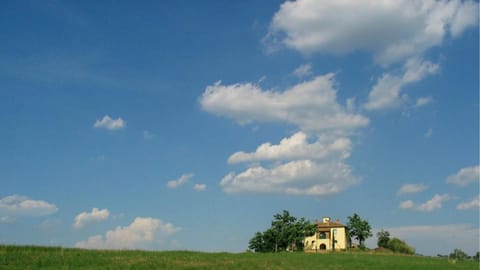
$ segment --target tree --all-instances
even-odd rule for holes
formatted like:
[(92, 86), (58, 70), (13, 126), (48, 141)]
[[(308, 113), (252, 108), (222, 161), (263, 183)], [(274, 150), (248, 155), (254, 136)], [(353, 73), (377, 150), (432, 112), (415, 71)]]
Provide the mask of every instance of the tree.
[(465, 260), (469, 258), (469, 257), (463, 250), (459, 249), (455, 249), (449, 256), (450, 259), (461, 260)]
[(358, 214), (354, 213), (353, 217), (349, 215), (347, 225), (350, 235), (359, 241), (360, 247), (364, 247), (364, 242), (367, 238), (372, 236), (370, 224), (365, 220), (362, 220)]
[(415, 254), (415, 248), (414, 248), (410, 246), (405, 242), (399, 239), (394, 237), (388, 241), (388, 249), (392, 250), (393, 252), (400, 253), (408, 254), (412, 255)]
[(260, 232), (255, 233), (254, 237), (249, 242), (249, 249), (253, 250), (256, 252), (276, 252), (289, 249), (290, 250), (303, 250), (304, 241), (305, 237), (314, 235), (318, 226), (303, 218), (298, 220), (294, 217), (285, 209), (281, 214), (275, 214), (274, 219), (271, 224), (271, 227), (262, 233)]
[(390, 234), (388, 231), (382, 230), (382, 231), (376, 233), (378, 239), (377, 242), (377, 246), (383, 248), (388, 248), (388, 244), (390, 240)]

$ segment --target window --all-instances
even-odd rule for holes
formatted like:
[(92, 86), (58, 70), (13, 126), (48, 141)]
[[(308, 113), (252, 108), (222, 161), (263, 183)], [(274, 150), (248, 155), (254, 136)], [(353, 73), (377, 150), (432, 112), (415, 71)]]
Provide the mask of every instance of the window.
[(319, 239), (327, 239), (327, 233), (325, 232), (320, 232), (319, 235)]

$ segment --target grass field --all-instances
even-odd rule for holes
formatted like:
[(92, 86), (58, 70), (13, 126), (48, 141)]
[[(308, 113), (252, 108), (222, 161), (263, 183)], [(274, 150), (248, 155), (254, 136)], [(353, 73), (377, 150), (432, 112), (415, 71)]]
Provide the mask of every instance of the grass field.
[(152, 251), (108, 251), (69, 249), (51, 247), (5, 246), (0, 245), (0, 269), (333, 269), (337, 270), (348, 269), (392, 269), (479, 269), (479, 263), (471, 261), (450, 262), (446, 259), (412, 256), (408, 256), (381, 254), (374, 254), (366, 252), (313, 254), (297, 253), (260, 254), (246, 253), (237, 254), (225, 253), (208, 253), (181, 251), (156, 252)]

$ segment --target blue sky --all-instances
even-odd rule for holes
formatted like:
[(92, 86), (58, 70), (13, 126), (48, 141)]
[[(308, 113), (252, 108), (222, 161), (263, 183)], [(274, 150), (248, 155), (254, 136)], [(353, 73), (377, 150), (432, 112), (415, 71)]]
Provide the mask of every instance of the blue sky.
[[(95, 248), (179, 249), (236, 252), (245, 250), (252, 235), (269, 227), (273, 215), (287, 209), (295, 216), (313, 220), (328, 216), (345, 222), (353, 212), (368, 220), (375, 231), (383, 229), (415, 246), (418, 252), (429, 255), (446, 254), (459, 247), (472, 255), (479, 247), (479, 126), (478, 1), (399, 1), (385, 4), (372, 1), (300, 1), (293, 2), (273, 1), (100, 1), (4, 1), (0, 10), (0, 124), (0, 243)], [(366, 243), (375, 248), (375, 237)]]

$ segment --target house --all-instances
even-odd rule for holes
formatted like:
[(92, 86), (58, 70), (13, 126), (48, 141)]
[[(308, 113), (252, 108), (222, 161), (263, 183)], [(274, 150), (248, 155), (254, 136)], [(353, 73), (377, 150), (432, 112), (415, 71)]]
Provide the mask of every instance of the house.
[(337, 250), (346, 249), (350, 244), (350, 240), (347, 234), (347, 227), (338, 220), (334, 221), (331, 220), (330, 217), (324, 217), (320, 223), (317, 219), (315, 223), (317, 226), (317, 232), (312, 236), (306, 237), (304, 241), (305, 247), (305, 251), (310, 251)]

